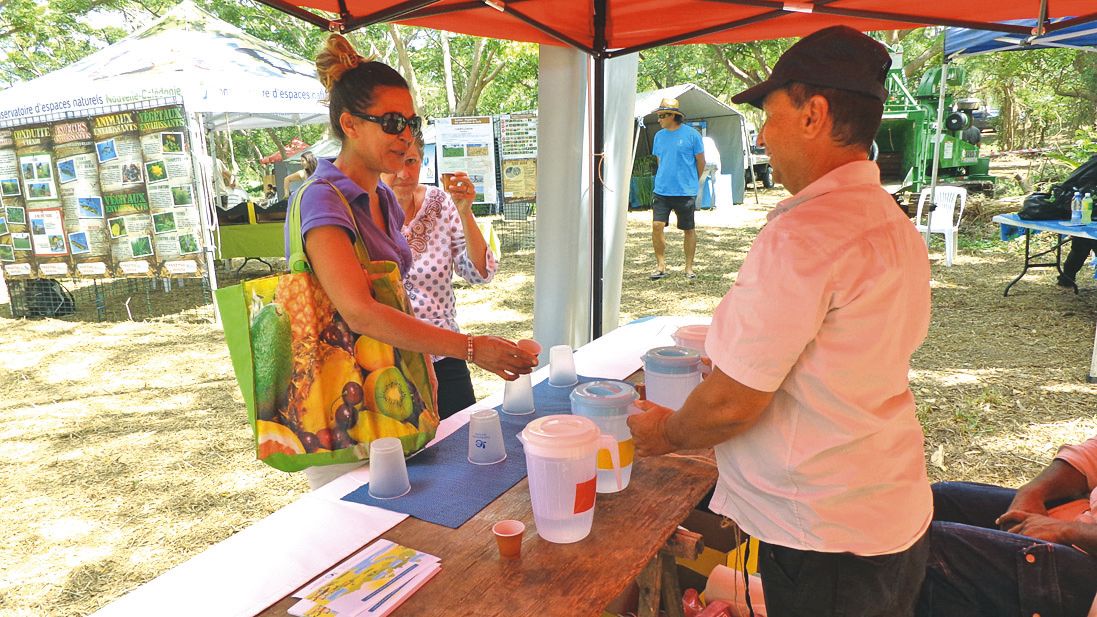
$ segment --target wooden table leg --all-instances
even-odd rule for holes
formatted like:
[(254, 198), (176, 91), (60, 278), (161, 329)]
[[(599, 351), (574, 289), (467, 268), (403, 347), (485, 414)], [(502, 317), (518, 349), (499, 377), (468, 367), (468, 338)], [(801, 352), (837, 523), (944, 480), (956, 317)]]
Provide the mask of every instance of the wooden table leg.
[(701, 535), (680, 527), (671, 537), (664, 547), (645, 567), (637, 579), (639, 590), (638, 617), (659, 617), (661, 608), (668, 617), (683, 617), (682, 594), (679, 583), (676, 558), (696, 559), (703, 550), (703, 539)]
[(659, 613), (661, 597), (662, 569), (659, 564), (663, 553), (659, 552), (646, 566), (637, 579), (639, 590), (638, 606), (637, 611), (638, 617), (659, 617)]

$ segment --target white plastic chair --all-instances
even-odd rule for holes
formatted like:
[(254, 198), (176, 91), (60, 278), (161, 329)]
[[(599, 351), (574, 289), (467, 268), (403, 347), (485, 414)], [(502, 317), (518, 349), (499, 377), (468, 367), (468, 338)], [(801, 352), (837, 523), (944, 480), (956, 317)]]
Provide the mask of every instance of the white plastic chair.
[(936, 209), (924, 208), (930, 198), (932, 187), (926, 187), (921, 190), (914, 221), (916, 227), (920, 233), (925, 234), (927, 228), (923, 218), (923, 211), (928, 222), (929, 234), (937, 233), (944, 234), (946, 266), (951, 266), (956, 253), (958, 230), (959, 224), (966, 206), (967, 192), (965, 188), (956, 186), (944, 186), (938, 185), (936, 189), (935, 201)]

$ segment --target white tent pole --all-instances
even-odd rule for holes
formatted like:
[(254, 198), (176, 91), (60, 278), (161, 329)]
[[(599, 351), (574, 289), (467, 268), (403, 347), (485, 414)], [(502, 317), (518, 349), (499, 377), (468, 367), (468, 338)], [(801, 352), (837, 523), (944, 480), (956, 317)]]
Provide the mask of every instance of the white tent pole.
[(201, 161), (209, 157), (205, 149), (205, 125), (202, 113), (191, 113), (190, 134), (192, 167), (196, 172), (196, 177), (192, 183), (192, 187), (196, 186), (200, 187), (197, 193), (200, 228), (204, 246), (203, 250), (214, 309), (214, 323), (217, 327), (221, 326), (220, 313), (218, 309), (215, 292), (218, 288), (214, 258), (215, 245), (213, 239), (213, 229), (216, 219), (216, 212), (211, 207), (212, 203), (208, 194), (208, 185), (209, 181), (204, 171), (206, 167)]
[(931, 178), (931, 191), (929, 201), (929, 211), (926, 222), (925, 240), (928, 248), (930, 237), (930, 223), (932, 219), (932, 215), (936, 202), (936, 190), (938, 178), (939, 158), (941, 149), (944, 106), (949, 63), (947, 57), (942, 64), (942, 68), (939, 87), (939, 96), (933, 154)]
[(757, 180), (754, 168), (754, 161), (753, 144), (750, 139), (749, 133), (746, 128), (745, 116), (741, 118), (740, 126), (741, 132), (747, 158), (748, 166), (756, 205), (759, 205), (759, 195), (757, 185)]

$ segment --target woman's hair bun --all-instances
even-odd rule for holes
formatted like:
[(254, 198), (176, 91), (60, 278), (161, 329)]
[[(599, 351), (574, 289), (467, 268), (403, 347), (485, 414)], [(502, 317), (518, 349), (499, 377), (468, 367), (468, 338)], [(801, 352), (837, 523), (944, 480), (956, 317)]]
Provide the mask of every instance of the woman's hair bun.
[(316, 61), (318, 78), (329, 93), (346, 72), (372, 59), (361, 56), (354, 48), (350, 41), (340, 34), (332, 32), (327, 39), (324, 47), (318, 55)]

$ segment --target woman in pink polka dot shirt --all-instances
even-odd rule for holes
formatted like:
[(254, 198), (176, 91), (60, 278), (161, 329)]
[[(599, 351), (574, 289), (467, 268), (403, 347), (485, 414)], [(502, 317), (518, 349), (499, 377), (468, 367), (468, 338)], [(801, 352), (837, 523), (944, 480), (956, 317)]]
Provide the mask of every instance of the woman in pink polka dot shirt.
[[(381, 180), (391, 187), (404, 213), (403, 233), (412, 251), (413, 261), (404, 279), (405, 288), (417, 317), (438, 326), (459, 332), (452, 281), (454, 272), (473, 284), (488, 283), (496, 273), (496, 260), (476, 223), (472, 210), (475, 189), (468, 175), (462, 172), (453, 175), (445, 189), (419, 184), (423, 145), (422, 136), (417, 134), (413, 145), (408, 149), (402, 166), (395, 174), (382, 174)], [(434, 365), (439, 385), (439, 414), (443, 419), (473, 404), (476, 400), (467, 364), (460, 358), (434, 357)]]

